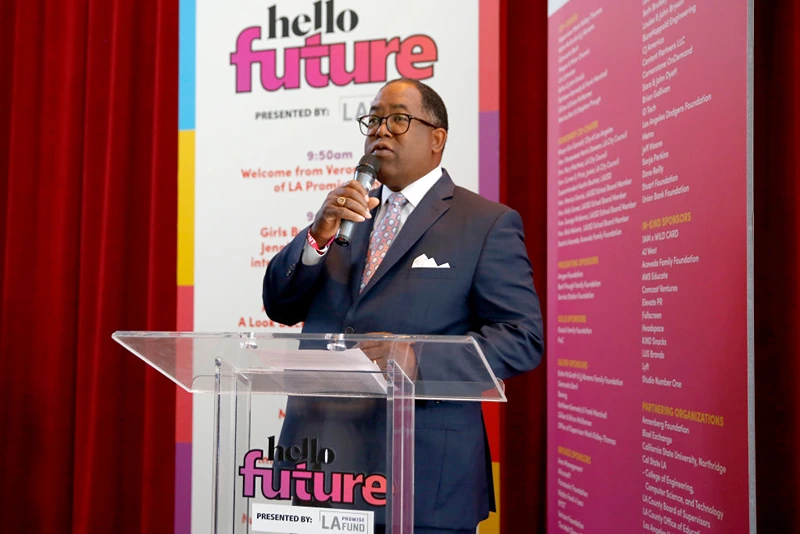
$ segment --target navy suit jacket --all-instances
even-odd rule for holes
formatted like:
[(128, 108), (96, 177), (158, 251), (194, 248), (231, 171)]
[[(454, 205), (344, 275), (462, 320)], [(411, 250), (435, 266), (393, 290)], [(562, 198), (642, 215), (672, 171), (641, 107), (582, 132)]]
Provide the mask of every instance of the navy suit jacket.
[[(410, 215), (368, 285), (358, 294), (373, 222), (357, 224), (349, 247), (332, 246), (322, 261), (311, 267), (301, 262), (306, 232), (302, 232), (269, 263), (264, 280), (263, 297), (266, 312), (271, 319), (289, 325), (304, 321), (304, 333), (352, 333), (387, 332), (411, 335), (471, 335), (477, 340), (495, 374), (502, 380), (538, 366), (544, 347), (541, 311), (524, 242), (521, 218), (517, 212), (453, 184), (446, 170)], [(417, 404), (415, 426), (415, 523), (419, 526), (466, 529), (475, 527), (494, 507), (491, 466), (480, 403), (424, 402)], [(281, 439), (287, 443), (309, 436), (306, 430), (323, 422), (308, 398), (291, 398)], [(450, 269), (411, 269), (412, 261), (423, 253), (440, 263), (449, 262)], [(381, 423), (380, 414), (364, 420), (373, 428)], [(318, 436), (322, 445), (336, 436)]]

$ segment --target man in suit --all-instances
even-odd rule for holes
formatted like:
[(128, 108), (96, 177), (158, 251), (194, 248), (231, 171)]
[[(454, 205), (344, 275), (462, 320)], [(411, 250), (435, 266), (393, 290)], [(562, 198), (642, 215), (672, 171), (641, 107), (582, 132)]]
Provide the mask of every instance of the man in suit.
[[(521, 218), (517, 212), (456, 186), (440, 164), (448, 133), (447, 109), (438, 94), (420, 81), (401, 79), (388, 82), (375, 97), (369, 115), (358, 120), (365, 139), (365, 153), (375, 155), (381, 162), (378, 178), (383, 186), (370, 193), (354, 180), (330, 192), (307, 231), (300, 234), (271, 261), (264, 278), (263, 296), (266, 312), (272, 319), (289, 325), (304, 321), (304, 333), (357, 333), (384, 332), (413, 335), (469, 335), (475, 337), (496, 376), (501, 380), (534, 368), (541, 360), (543, 349), (542, 318), (524, 242)], [(479, 403), (418, 402), (415, 426), (415, 533), (474, 533), (476, 526), (494, 508), (490, 457)], [(282, 440), (300, 438), (316, 416), (308, 399), (290, 399)], [(331, 244), (343, 219), (357, 222), (349, 248)], [(422, 254), (450, 268), (412, 268), (412, 262)], [(431, 373), (456, 371), (431, 369)]]

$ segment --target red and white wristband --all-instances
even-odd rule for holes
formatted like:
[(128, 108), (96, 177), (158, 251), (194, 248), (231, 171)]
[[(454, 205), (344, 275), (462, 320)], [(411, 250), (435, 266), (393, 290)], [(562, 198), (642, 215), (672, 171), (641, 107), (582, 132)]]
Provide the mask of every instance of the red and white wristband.
[(324, 253), (334, 240), (334, 236), (326, 243), (324, 247), (320, 247), (316, 240), (314, 239), (309, 230), (307, 233), (307, 241), (312, 248), (319, 253)]

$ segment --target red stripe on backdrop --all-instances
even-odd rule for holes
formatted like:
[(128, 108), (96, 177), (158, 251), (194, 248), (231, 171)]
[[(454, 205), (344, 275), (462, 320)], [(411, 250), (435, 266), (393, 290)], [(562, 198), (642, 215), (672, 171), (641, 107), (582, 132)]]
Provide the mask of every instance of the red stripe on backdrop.
[(191, 444), (192, 440), (192, 430), (193, 398), (191, 394), (179, 388), (176, 388), (175, 403), (175, 412), (176, 416), (175, 427), (175, 443), (187, 443)]
[(479, 0), (479, 112), (499, 110), (499, 68), (500, 38), (499, 31), (500, 19), (499, 0)]
[(177, 329), (180, 331), (193, 331), (194, 296), (194, 286), (177, 286)]
[(501, 404), (493, 402), (483, 403), (483, 414), (491, 456), (491, 461), (495, 463), (500, 462), (501, 450), (500, 438), (501, 426), (500, 420), (502, 408)]
[[(184, 443), (191, 444), (192, 440), (192, 426), (193, 400), (191, 395), (180, 388), (176, 388), (175, 407), (176, 420), (175, 437), (176, 444)], [(177, 286), (177, 331), (193, 331), (194, 294), (193, 286)], [(193, 355), (188, 347), (182, 346), (178, 355), (179, 359), (191, 360)], [(192, 377), (186, 376), (178, 378), (190, 383)], [(191, 365), (181, 365), (180, 368), (191, 369)]]
[[(523, 219), (528, 253), (534, 268), (534, 281), (546, 317), (546, 138), (547, 116), (546, 104), (547, 78), (547, 0), (502, 0), (500, 4), (501, 43), (500, 70), (501, 201), (520, 212)], [(501, 442), (501, 463), (505, 474), (501, 480), (501, 532), (508, 534), (523, 532), (532, 534), (545, 532), (546, 371), (544, 361), (537, 370), (507, 381), (508, 404), (502, 421)]]

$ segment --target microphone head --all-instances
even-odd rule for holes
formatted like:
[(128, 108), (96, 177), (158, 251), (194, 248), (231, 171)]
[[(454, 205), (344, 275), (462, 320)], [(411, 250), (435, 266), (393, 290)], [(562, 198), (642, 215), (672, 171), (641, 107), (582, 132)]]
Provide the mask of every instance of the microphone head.
[(377, 177), (381, 164), (379, 158), (371, 154), (367, 154), (362, 157), (359, 162), (358, 166), (356, 168), (356, 172), (364, 172), (373, 176)]

